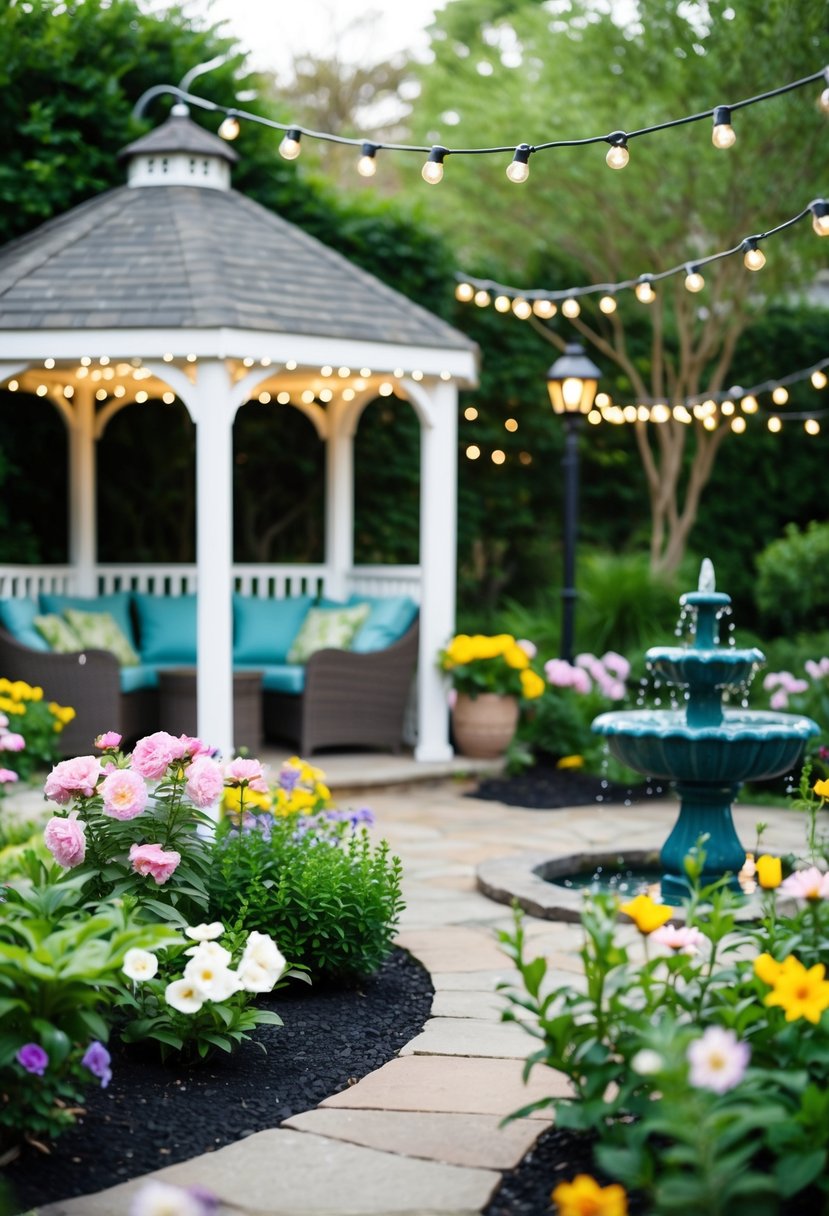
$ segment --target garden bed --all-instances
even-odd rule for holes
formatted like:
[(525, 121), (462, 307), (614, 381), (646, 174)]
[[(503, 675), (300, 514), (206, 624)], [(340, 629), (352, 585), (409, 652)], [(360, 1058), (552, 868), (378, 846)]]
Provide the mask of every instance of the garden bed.
[(518, 774), (484, 778), (468, 796), (529, 809), (552, 809), (594, 804), (612, 803), (625, 805), (651, 798), (664, 798), (670, 795), (665, 782), (643, 781), (628, 785), (579, 769), (557, 767), (553, 759), (542, 758), (530, 768)]

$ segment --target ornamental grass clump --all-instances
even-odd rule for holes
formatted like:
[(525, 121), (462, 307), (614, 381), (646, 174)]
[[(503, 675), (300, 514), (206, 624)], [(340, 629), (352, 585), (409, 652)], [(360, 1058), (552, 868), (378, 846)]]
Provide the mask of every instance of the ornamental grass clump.
[(282, 765), (276, 786), (265, 794), (246, 788), (226, 799), (226, 815), (217, 832), (210, 873), (211, 915), (230, 924), (239, 921), (247, 929), (273, 935), (288, 958), (310, 970), (313, 981), (349, 982), (376, 971), (391, 951), (403, 902), (400, 894), (401, 864), (384, 840), (373, 845), (367, 830), (375, 818), (367, 808), (344, 812), (330, 807), (322, 773), (295, 757)]
[(529, 702), (537, 698), (544, 692), (544, 679), (530, 666), (536, 654), (536, 647), (529, 641), (515, 639), (512, 635), (506, 634), (492, 636), (459, 634), (455, 636), (439, 654), (439, 666), (448, 674), (454, 691), (474, 698), (483, 693), (514, 696)]
[[(685, 863), (691, 889), (680, 925), (676, 910), (643, 894), (624, 904), (611, 894), (588, 895), (581, 915), (583, 984), (550, 986), (544, 958), (527, 959), (523, 920), (517, 911), (513, 932), (500, 934), (505, 950), (520, 972), (523, 990), (500, 984), (508, 1002), (503, 1019), (520, 1022), (538, 1042), (524, 1072), (541, 1062), (567, 1075), (573, 1091), (570, 1098), (542, 1100), (509, 1117), (554, 1106), (557, 1125), (596, 1134), (595, 1164), (616, 1189), (591, 1211), (626, 1213), (628, 1191), (640, 1209), (656, 1216), (772, 1216), (778, 1213), (821, 1213), (829, 1210), (829, 896), (826, 856), (819, 853), (797, 862), (764, 855), (757, 860), (759, 913), (756, 920), (740, 918), (741, 902), (722, 882), (701, 888), (705, 844), (703, 840)], [(571, 1191), (555, 1188), (559, 1213), (573, 1212)], [(637, 941), (626, 945), (618, 919), (636, 926)], [(810, 798), (812, 815), (821, 807), (828, 790)]]

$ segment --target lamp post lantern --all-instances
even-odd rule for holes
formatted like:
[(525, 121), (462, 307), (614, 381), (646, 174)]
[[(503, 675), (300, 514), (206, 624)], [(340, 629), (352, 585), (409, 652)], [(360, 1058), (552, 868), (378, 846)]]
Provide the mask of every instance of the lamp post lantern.
[(578, 436), (582, 418), (590, 412), (596, 395), (600, 371), (585, 354), (580, 344), (568, 343), (562, 356), (558, 358), (548, 370), (546, 378), (551, 403), (555, 413), (563, 416), (565, 428), (565, 444), (562, 465), (564, 484), (564, 563), (562, 597), (561, 657), (572, 663), (576, 591), (575, 586), (575, 566), (579, 489), (579, 455)]

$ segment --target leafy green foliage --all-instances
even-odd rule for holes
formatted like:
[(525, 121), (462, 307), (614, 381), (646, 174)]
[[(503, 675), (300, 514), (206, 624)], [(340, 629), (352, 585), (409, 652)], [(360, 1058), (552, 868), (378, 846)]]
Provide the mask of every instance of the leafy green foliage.
[(366, 829), (354, 830), (348, 822), (334, 822), (324, 814), (305, 817), (293, 815), (258, 815), (250, 830), (241, 831), (225, 820), (218, 830), (209, 880), (212, 914), (227, 922), (239, 920), (247, 930), (257, 930), (272, 935), (285, 955), (310, 970), (314, 981), (350, 981), (375, 971), (389, 954), (403, 904), (400, 891), (401, 864), (383, 840), (373, 847)]
[(802, 531), (792, 524), (787, 527), (784, 536), (770, 543), (757, 557), (758, 575), (756, 589), (757, 604), (765, 624), (786, 634), (807, 628), (813, 631), (829, 627), (829, 525), (813, 521)]

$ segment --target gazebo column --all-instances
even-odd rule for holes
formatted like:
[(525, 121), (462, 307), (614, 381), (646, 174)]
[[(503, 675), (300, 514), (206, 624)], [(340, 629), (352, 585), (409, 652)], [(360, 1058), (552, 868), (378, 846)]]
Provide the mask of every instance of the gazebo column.
[(348, 574), (353, 565), (354, 493), (353, 427), (350, 422), (346, 401), (339, 397), (330, 402), (327, 411), (328, 425), (326, 449), (326, 506), (325, 541), (326, 593), (334, 599), (342, 600), (346, 599)]
[(97, 552), (95, 424), (95, 397), (92, 382), (85, 381), (77, 385), (68, 414), (69, 436), (69, 558), (74, 571), (73, 593), (93, 597), (98, 591), (96, 575)]
[(421, 423), (420, 559), (421, 575), (421, 607), (418, 675), (418, 740), (414, 754), (419, 761), (442, 761), (452, 757), (453, 751), (449, 741), (449, 719), (445, 682), (436, 664), (438, 651), (447, 643), (454, 630), (456, 602), (456, 533), (457, 389), (452, 383), (439, 383), (427, 388), (407, 384), (407, 390), (416, 402), (421, 393), (427, 408), (418, 409)]

